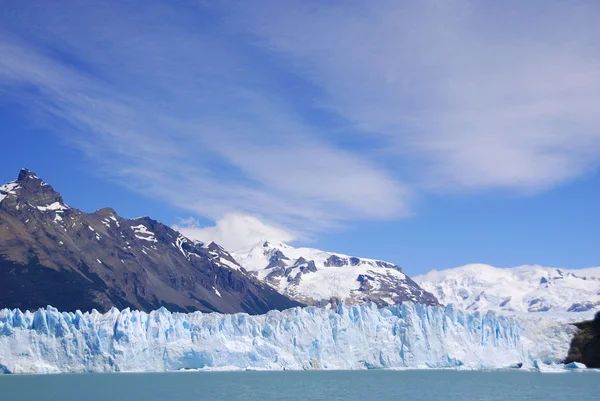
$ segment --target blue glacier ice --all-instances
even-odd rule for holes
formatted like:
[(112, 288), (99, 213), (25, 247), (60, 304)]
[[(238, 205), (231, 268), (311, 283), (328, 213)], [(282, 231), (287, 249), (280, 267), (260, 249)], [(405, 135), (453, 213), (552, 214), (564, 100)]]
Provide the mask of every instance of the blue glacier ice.
[(333, 309), (310, 307), (268, 312), (264, 315), (201, 313), (171, 313), (164, 308), (148, 313), (114, 308), (105, 314), (96, 311), (68, 313), (49, 307), (33, 312), (4, 309), (0, 311), (0, 372), (11, 373), (136, 371), (161, 371), (186, 369), (324, 369), (405, 368), (503, 368), (520, 362), (529, 367), (541, 363), (558, 363), (566, 354), (574, 327), (557, 320), (540, 317), (512, 317), (493, 313), (468, 313), (453, 307), (431, 307), (406, 303), (401, 305), (378, 309), (375, 305), (341, 306)]

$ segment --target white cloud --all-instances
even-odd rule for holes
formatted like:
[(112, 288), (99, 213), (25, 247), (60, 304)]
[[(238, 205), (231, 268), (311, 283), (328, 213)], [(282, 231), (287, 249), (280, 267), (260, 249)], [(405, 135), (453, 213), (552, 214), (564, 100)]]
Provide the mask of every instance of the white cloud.
[(174, 226), (174, 228), (189, 238), (201, 241), (207, 244), (211, 242), (214, 242), (222, 246), (229, 251), (242, 251), (250, 248), (263, 241), (290, 242), (298, 238), (296, 235), (274, 225), (269, 224), (253, 216), (236, 214), (228, 214), (216, 222), (215, 226), (209, 227), (199, 227), (197, 223), (194, 219), (182, 221), (181, 224)]

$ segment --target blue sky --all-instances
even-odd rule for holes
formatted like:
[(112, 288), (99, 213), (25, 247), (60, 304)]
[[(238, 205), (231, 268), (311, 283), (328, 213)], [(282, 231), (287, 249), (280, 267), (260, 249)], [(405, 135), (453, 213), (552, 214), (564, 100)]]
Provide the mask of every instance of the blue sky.
[(599, 5), (583, 1), (488, 2), (484, 1), (326, 1), (195, 2), (191, 1), (85, 1), (27, 2), (6, 0), (0, 18), (0, 131), (2, 135), (1, 182), (13, 180), (20, 167), (27, 166), (56, 187), (70, 204), (87, 211), (110, 205), (126, 217), (149, 215), (199, 238), (215, 238), (231, 248), (240, 248), (264, 237), (397, 262), (410, 274), (475, 262), (506, 266), (531, 263), (575, 268), (600, 264), (600, 249), (597, 245), (600, 195), (600, 51), (597, 45)]

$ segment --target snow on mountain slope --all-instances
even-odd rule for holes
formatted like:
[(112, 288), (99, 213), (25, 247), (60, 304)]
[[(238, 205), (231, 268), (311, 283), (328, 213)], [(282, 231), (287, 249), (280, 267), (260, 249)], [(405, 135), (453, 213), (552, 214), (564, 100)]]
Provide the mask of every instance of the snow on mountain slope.
[(399, 266), (387, 262), (355, 257), (308, 248), (295, 248), (282, 243), (265, 241), (244, 252), (233, 252), (232, 255), (240, 265), (250, 272), (254, 272), (259, 279), (271, 285), (281, 293), (306, 304), (324, 304), (333, 299), (343, 301), (348, 304), (373, 302), (380, 306), (388, 306), (408, 301), (433, 305), (437, 304), (435, 297), (421, 289), (414, 281), (404, 274)]
[(113, 309), (106, 313), (62, 313), (51, 307), (33, 312), (0, 309), (0, 373), (94, 372), (115, 371), (158, 371), (188, 369), (321, 369), (410, 368), (504, 368), (521, 362), (527, 367), (560, 362), (567, 354), (574, 327), (548, 315), (525, 315), (519, 318), (488, 313), (469, 313), (450, 307), (432, 307), (406, 303), (378, 310), (374, 304), (355, 306), (341, 305), (334, 309), (312, 307), (291, 309), (253, 316), (242, 314), (169, 313), (165, 308), (150, 313)]
[(483, 311), (488, 310), (517, 312), (576, 312), (600, 309), (600, 268), (575, 269), (571, 270), (528, 265), (512, 268), (498, 268), (483, 264), (473, 264), (441, 271), (433, 271), (415, 278), (422, 288), (434, 294), (442, 304), (453, 304), (468, 311)]

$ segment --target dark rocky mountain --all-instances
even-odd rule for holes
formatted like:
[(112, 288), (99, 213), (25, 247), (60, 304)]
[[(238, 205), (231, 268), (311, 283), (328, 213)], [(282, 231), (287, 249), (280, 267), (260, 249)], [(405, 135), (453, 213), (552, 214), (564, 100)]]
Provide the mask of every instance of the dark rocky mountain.
[(36, 309), (50, 304), (63, 311), (98, 309), (105, 312), (113, 306), (120, 308), (128, 307), (148, 311), (163, 306), (172, 311), (204, 311), (262, 313), (272, 309), (285, 309), (299, 304), (252, 277), (221, 247), (213, 243), (207, 245), (190, 240), (171, 228), (147, 217), (125, 220), (109, 207), (89, 214), (66, 205), (59, 193), (32, 172), (22, 169), (16, 181), (0, 186), (0, 308)]

